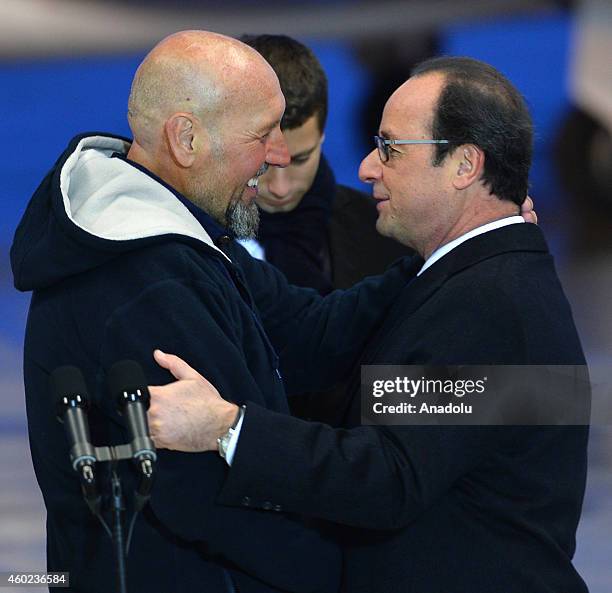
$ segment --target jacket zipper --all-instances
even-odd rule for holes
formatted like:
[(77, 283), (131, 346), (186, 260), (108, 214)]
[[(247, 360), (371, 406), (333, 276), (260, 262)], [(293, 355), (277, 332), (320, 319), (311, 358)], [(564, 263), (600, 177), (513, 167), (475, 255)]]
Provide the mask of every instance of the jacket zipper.
[(222, 568), (227, 587), (227, 593), (239, 593), (239, 592), (228, 570), (224, 568)]

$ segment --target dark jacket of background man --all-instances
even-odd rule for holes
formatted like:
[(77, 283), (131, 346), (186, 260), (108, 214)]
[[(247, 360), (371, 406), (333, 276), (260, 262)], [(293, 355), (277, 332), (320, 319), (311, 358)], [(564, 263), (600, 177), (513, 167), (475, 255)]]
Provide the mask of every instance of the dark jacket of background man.
[(258, 241), (265, 250), (266, 260), (281, 270), (292, 284), (314, 288), (321, 294), (328, 294), (331, 290), (349, 288), (367, 276), (380, 274), (394, 261), (413, 252), (397, 242), (382, 236), (376, 230), (377, 211), (373, 198), (353, 188), (335, 183), (334, 173), (322, 154), (314, 181), (295, 209), (285, 213), (269, 213), (261, 210)]

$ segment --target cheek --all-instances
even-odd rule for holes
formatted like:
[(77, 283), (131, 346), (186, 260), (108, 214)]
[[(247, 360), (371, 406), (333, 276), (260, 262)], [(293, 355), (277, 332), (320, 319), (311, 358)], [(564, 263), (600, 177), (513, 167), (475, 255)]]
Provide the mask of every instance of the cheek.
[(260, 194), (263, 193), (267, 193), (268, 189), (268, 178), (269, 178), (268, 174), (264, 174), (259, 178), (258, 187), (258, 191)]
[(302, 191), (308, 191), (314, 182), (318, 168), (319, 161), (317, 158), (315, 161), (306, 163), (300, 167), (296, 168), (293, 178), (293, 185), (298, 189)]
[(400, 211), (406, 209), (408, 199), (412, 192), (412, 181), (407, 174), (401, 174), (393, 170), (387, 170), (382, 179), (384, 186), (391, 198), (389, 204), (392, 210)]
[(293, 173), (290, 178), (293, 193), (300, 192), (304, 192), (310, 189), (314, 179), (309, 170), (300, 170)]
[(264, 164), (266, 155), (265, 146), (258, 142), (257, 145), (249, 149), (249, 151), (238, 155), (230, 161), (230, 171), (233, 170), (236, 177), (239, 178), (245, 182), (256, 174), (260, 167)]
[(416, 163), (412, 166), (407, 162), (401, 164), (407, 166), (398, 167), (395, 169), (387, 169), (383, 177), (383, 183), (391, 195), (393, 203), (399, 208), (403, 209), (416, 207), (418, 203), (431, 194), (432, 179), (423, 168), (422, 164)]

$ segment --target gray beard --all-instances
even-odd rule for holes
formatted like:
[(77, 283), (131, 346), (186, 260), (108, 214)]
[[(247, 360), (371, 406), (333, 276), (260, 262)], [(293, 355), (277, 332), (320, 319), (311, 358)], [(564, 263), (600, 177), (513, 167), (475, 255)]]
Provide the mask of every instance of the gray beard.
[(238, 200), (229, 204), (226, 210), (225, 217), (228, 230), (238, 239), (252, 239), (256, 238), (259, 225), (259, 211), (255, 201), (248, 205), (244, 204), (239, 198)]

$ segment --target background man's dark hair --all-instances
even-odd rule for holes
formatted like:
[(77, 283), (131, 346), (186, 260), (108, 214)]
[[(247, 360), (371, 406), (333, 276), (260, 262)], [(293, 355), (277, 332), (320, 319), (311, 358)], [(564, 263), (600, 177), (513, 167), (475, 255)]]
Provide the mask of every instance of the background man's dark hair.
[(243, 35), (240, 40), (255, 49), (265, 58), (275, 71), (279, 79), (281, 88), (286, 100), (286, 109), (281, 124), (282, 129), (294, 129), (302, 125), (312, 116), (316, 114), (319, 130), (323, 132), (326, 122), (328, 106), (328, 90), (327, 78), (318, 60), (310, 49), (299, 42), (287, 36), (281, 35)]
[(412, 77), (434, 72), (445, 74), (446, 83), (440, 94), (432, 124), (433, 139), (448, 139), (452, 144), (437, 145), (434, 165), (439, 165), (449, 153), (456, 149), (457, 145), (471, 143), (481, 148), (485, 154), (485, 164), (483, 179), (490, 189), (491, 193), (520, 205), (527, 195), (529, 170), (531, 163), (533, 136), (532, 121), (525, 102), (518, 90), (497, 70), (484, 62), (464, 57), (440, 57), (427, 60), (416, 66), (412, 72)]

